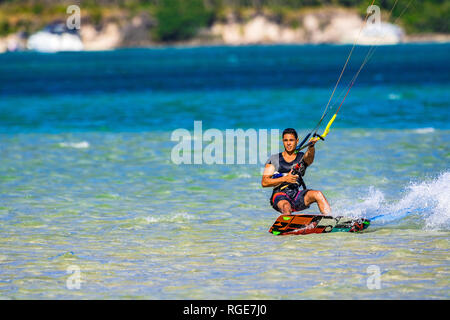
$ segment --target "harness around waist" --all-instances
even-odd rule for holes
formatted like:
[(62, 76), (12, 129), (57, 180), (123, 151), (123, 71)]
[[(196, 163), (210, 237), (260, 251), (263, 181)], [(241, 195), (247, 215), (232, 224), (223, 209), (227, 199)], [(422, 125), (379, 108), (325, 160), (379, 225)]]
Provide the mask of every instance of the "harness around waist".
[(300, 186), (297, 184), (289, 184), (285, 183), (273, 189), (272, 195), (271, 198), (271, 202), (272, 204), (275, 195), (279, 193), (282, 194), (286, 194), (288, 197), (293, 198), (299, 192)]

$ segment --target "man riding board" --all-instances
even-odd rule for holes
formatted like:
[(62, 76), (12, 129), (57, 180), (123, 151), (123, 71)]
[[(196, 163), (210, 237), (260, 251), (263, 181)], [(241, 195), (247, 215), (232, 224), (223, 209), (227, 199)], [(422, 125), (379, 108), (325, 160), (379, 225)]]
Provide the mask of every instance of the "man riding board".
[[(281, 153), (277, 154), (271, 156), (266, 163), (262, 178), (262, 187), (274, 187), (270, 202), (273, 208), (283, 214), (288, 215), (295, 211), (300, 211), (308, 208), (312, 203), (316, 202), (321, 213), (327, 215), (331, 213), (331, 209), (328, 202), (321, 191), (307, 189), (302, 178), (307, 167), (313, 163), (315, 154), (314, 141), (312, 141), (306, 152), (296, 152), (296, 147), (299, 141), (296, 129), (288, 128), (283, 131), (282, 139), (285, 150)], [(300, 164), (300, 168), (299, 173), (292, 169), (296, 164)], [(299, 189), (301, 185), (303, 190)]]

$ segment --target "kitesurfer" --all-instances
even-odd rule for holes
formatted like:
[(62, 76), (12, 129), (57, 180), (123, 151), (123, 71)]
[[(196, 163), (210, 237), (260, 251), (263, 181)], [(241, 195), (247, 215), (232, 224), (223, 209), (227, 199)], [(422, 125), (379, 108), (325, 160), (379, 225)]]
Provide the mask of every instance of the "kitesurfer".
[[(307, 189), (302, 177), (305, 173), (306, 168), (313, 163), (315, 154), (315, 149), (314, 145), (316, 141), (311, 141), (307, 150), (305, 153), (296, 150), (299, 141), (296, 129), (288, 128), (283, 131), (282, 140), (285, 150), (281, 153), (275, 154), (270, 157), (266, 163), (262, 178), (262, 187), (274, 187), (270, 202), (273, 208), (283, 214), (290, 214), (295, 211), (300, 211), (309, 208), (312, 203), (316, 202), (321, 213), (327, 215), (331, 213), (331, 209), (327, 200), (321, 191), (315, 190)], [(298, 170), (293, 170), (299, 163)]]

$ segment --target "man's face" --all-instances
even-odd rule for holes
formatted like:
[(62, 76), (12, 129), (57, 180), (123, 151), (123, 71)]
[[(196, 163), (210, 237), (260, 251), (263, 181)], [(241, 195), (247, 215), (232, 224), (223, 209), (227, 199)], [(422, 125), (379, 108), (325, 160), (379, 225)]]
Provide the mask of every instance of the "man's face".
[(285, 134), (283, 137), (283, 143), (284, 147), (287, 152), (293, 152), (296, 147), (298, 143), (298, 138), (294, 138), (296, 137), (292, 134)]

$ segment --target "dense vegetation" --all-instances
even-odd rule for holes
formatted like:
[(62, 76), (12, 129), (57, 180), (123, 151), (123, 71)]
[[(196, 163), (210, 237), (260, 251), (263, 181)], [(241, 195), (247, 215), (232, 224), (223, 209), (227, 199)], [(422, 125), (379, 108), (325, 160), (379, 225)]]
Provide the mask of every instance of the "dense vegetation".
[[(209, 26), (215, 21), (223, 21), (231, 13), (239, 20), (245, 20), (258, 12), (262, 13), (280, 23), (293, 26), (299, 26), (298, 17), (303, 11), (313, 8), (328, 6), (352, 8), (357, 8), (364, 16), (365, 8), (373, 1), (369, 0), (94, 0), (62, 0), (58, 1), (46, 0), (0, 0), (0, 35), (21, 31), (29, 33), (40, 29), (51, 21), (64, 19), (66, 7), (72, 4), (77, 4), (81, 7), (83, 21), (92, 23), (99, 26), (108, 21), (126, 21), (143, 12), (148, 13), (156, 22), (149, 32), (153, 32), (151, 37), (158, 41), (171, 41), (184, 40), (193, 37), (200, 28)], [(392, 20), (401, 15), (398, 23), (402, 25), (408, 33), (449, 33), (450, 9), (450, 1), (444, 0), (399, 0), (393, 12)], [(392, 8), (396, 0), (376, 0), (375, 3), (388, 12)]]

